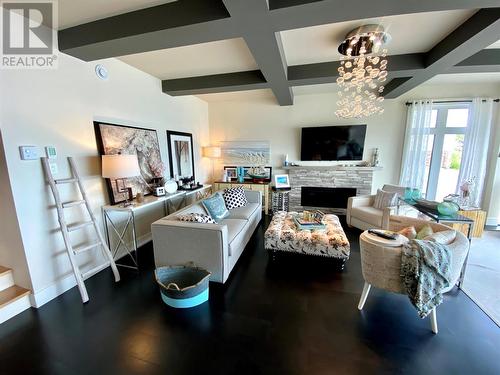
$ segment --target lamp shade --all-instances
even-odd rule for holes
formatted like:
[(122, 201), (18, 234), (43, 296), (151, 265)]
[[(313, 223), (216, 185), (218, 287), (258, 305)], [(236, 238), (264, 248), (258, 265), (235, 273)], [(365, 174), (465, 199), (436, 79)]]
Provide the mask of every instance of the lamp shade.
[(221, 148), (216, 146), (206, 146), (208, 147), (203, 147), (203, 148), (202, 152), (204, 157), (213, 158), (220, 158), (221, 156)]
[(119, 154), (115, 155), (102, 155), (102, 176), (105, 178), (116, 178), (114, 179), (123, 178), (134, 177), (140, 175), (140, 170), (138, 162), (137, 155), (128, 155)]

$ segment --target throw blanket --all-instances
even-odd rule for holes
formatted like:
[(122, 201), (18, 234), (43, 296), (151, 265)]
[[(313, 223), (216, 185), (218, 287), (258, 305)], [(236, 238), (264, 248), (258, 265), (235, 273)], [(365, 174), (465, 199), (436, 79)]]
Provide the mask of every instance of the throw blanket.
[(432, 241), (418, 240), (412, 240), (403, 245), (401, 271), (401, 277), (407, 293), (412, 303), (416, 308), (420, 317), (424, 318), (436, 307), (442, 302), (443, 298), (441, 292), (450, 285), (451, 273), (450, 267), (451, 261), (451, 252), (447, 246)]

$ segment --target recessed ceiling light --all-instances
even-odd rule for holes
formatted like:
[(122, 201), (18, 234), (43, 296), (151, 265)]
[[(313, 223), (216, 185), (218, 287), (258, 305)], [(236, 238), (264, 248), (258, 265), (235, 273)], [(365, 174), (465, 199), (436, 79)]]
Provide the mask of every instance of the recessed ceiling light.
[(109, 76), (107, 69), (102, 65), (101, 64), (97, 64), (95, 67), (95, 72), (98, 77), (103, 80), (107, 80)]

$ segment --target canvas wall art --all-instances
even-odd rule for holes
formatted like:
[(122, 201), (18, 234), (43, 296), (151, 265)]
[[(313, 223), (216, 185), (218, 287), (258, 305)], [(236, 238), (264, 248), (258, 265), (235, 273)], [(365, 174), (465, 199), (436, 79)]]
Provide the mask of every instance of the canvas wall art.
[[(94, 122), (94, 126), (98, 148), (100, 155), (111, 155), (120, 153), (125, 154), (136, 154), (138, 158), (141, 174), (141, 176), (127, 179), (127, 186), (132, 187), (134, 197), (139, 191), (146, 195), (152, 192), (148, 185), (153, 178), (162, 177), (163, 169), (158, 139), (156, 130), (107, 123), (99, 122)], [(126, 194), (117, 191), (115, 180), (111, 179), (107, 179), (107, 183), (111, 204), (116, 204), (124, 201)]]
[(172, 178), (179, 178), (177, 179), (190, 178), (195, 179), (194, 154), (193, 141), (192, 134), (172, 131), (167, 131), (167, 138), (169, 154), (170, 172)]
[(221, 149), (221, 156), (224, 164), (240, 166), (265, 166), (270, 165), (270, 158), (271, 154), (270, 149), (270, 141), (226, 141), (220, 143)]

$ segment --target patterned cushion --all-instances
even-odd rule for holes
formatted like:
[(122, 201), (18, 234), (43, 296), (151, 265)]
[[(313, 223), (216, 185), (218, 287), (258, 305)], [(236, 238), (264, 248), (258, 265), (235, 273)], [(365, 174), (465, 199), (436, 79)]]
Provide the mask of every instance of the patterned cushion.
[(416, 238), (417, 234), (416, 230), (414, 226), (411, 226), (404, 228), (397, 232), (400, 234), (404, 236), (408, 239), (411, 240)]
[(223, 195), (226, 206), (229, 210), (240, 207), (245, 207), (248, 203), (244, 190), (241, 186), (237, 186), (239, 187), (234, 187), (225, 189)]
[(220, 193), (217, 193), (212, 196), (206, 199), (202, 200), (202, 204), (213, 219), (217, 222), (225, 218), (230, 214), (225, 204), (224, 199)]
[(184, 214), (178, 215), (178, 219), (181, 221), (189, 222), (208, 223), (216, 223), (209, 215), (198, 213), (187, 213), (189, 214)]
[(395, 206), (397, 204), (397, 200), (398, 194), (395, 192), (388, 192), (378, 189), (375, 198), (374, 202), (373, 207), (379, 209), (383, 209), (387, 207)]

